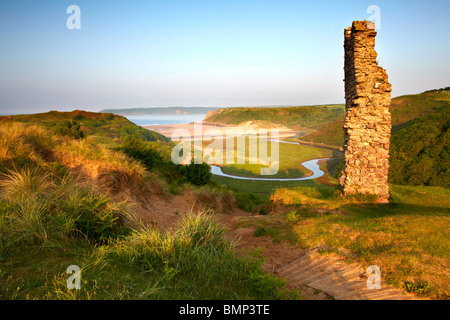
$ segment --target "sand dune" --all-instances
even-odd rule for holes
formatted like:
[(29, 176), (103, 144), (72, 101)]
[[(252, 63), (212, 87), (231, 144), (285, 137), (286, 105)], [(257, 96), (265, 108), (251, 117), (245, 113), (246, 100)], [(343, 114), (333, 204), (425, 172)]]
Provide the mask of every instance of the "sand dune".
[[(254, 129), (257, 133), (259, 129), (266, 129), (270, 136), (270, 129), (279, 129), (279, 139), (282, 140), (287, 138), (296, 136), (298, 133), (298, 131), (283, 127), (263, 128), (250, 124), (246, 124), (238, 126), (217, 126), (209, 124), (201, 124), (202, 133), (204, 138), (214, 135), (214, 132), (219, 132), (225, 136), (227, 130), (237, 130), (239, 129), (245, 132), (250, 129)], [(196, 138), (198, 135), (194, 129), (195, 123), (190, 123), (188, 124), (178, 124), (164, 125), (142, 126), (145, 128), (157, 132), (170, 138), (175, 131), (175, 130), (180, 129), (188, 130), (192, 137)], [(196, 123), (198, 129), (200, 124)]]

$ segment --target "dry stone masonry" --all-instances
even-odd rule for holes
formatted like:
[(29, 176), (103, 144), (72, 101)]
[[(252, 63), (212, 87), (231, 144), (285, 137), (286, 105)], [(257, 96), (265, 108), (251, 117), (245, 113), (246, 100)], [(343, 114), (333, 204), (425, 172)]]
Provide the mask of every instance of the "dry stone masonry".
[(346, 117), (344, 127), (345, 141), (344, 145), (345, 159), (345, 167), (340, 181), (345, 195), (358, 194), (370, 194), (377, 195), (379, 203), (389, 203), (388, 173), (389, 169), (389, 153), (391, 129), (391, 115), (389, 109), (391, 102), (391, 86), (388, 82), (388, 77), (386, 71), (378, 66), (375, 48), (375, 26), (372, 22), (364, 21), (354, 21), (352, 27), (345, 28), (345, 81)]

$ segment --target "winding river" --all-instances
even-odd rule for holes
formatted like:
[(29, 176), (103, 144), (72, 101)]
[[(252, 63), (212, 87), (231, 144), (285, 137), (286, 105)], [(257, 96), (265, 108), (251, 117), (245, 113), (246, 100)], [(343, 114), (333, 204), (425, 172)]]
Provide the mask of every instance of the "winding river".
[(244, 180), (270, 181), (295, 181), (312, 180), (321, 177), (325, 174), (319, 167), (318, 161), (323, 160), (327, 160), (330, 158), (325, 158), (323, 159), (315, 159), (304, 162), (301, 165), (313, 172), (313, 175), (311, 176), (299, 178), (269, 178), (247, 177), (239, 176), (227, 174), (223, 172), (221, 167), (213, 165), (211, 165), (211, 174), (235, 179)]
[[(269, 178), (247, 177), (228, 174), (223, 172), (221, 167), (214, 165), (210, 165), (212, 174), (215, 175), (230, 178), (242, 180), (268, 181), (298, 181), (311, 180), (319, 178), (323, 176), (326, 173), (320, 169), (318, 162), (321, 160), (328, 160), (331, 158), (322, 158), (320, 159), (315, 159), (311, 160), (301, 163), (305, 168), (313, 172), (313, 175), (307, 177), (297, 178)], [(269, 139), (267, 140), (270, 141), (280, 143), (295, 144), (299, 143), (279, 140)]]

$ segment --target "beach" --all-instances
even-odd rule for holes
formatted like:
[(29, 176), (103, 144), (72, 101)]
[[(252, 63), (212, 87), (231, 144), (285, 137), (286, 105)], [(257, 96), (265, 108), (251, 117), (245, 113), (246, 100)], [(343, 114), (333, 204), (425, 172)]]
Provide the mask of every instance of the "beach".
[(198, 137), (198, 132), (195, 131), (194, 127), (196, 126), (199, 132), (201, 125), (202, 134), (203, 138), (208, 138), (208, 137), (217, 135), (219, 133), (225, 136), (226, 132), (232, 130), (242, 130), (244, 134), (250, 130), (254, 130), (258, 133), (262, 129), (266, 129), (269, 137), (271, 133), (271, 130), (278, 129), (279, 131), (279, 139), (282, 140), (290, 137), (294, 137), (300, 132), (288, 128), (282, 127), (264, 128), (250, 124), (246, 124), (237, 126), (219, 126), (207, 123), (189, 123), (187, 124), (178, 124), (160, 125), (142, 126), (145, 128), (159, 133), (167, 137), (171, 138), (173, 133), (177, 130), (186, 130), (190, 133), (191, 137), (196, 138)]

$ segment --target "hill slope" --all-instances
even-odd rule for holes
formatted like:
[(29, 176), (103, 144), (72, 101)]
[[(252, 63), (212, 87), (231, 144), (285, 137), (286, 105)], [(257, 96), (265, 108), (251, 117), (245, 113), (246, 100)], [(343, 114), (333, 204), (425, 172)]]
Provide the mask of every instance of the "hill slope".
[(391, 164), (389, 179), (390, 183), (404, 185), (417, 185), (450, 186), (450, 106), (447, 106), (437, 113), (425, 115), (414, 120), (404, 127), (393, 134), (391, 140), (391, 152), (390, 166)]
[[(246, 299), (267, 300), (289, 298), (282, 282), (270, 275), (265, 274), (261, 268), (262, 260), (239, 256), (224, 234), (225, 230), (211, 212), (219, 214), (220, 203), (227, 206), (226, 213), (231, 216), (234, 207), (230, 193), (217, 190), (197, 189), (185, 184), (179, 195), (171, 195), (165, 190), (163, 180), (157, 175), (119, 151), (107, 148), (90, 137), (78, 139), (58, 135), (43, 126), (29, 125), (15, 121), (3, 121), (0, 126), (0, 297), (7, 300), (17, 299), (46, 300), (54, 299), (105, 300), (136, 300), (145, 299), (168, 300), (217, 300)], [(67, 267), (73, 263), (82, 271), (79, 290), (72, 290), (67, 284)], [(206, 202), (213, 208), (206, 214)]]
[(221, 109), (208, 113), (203, 122), (218, 125), (239, 125), (250, 122), (264, 127), (282, 126), (290, 128), (302, 128), (317, 129), (325, 124), (330, 123), (340, 118), (344, 115), (344, 105), (327, 105), (323, 106), (311, 106), (299, 107), (277, 108), (231, 108)]
[(97, 113), (78, 110), (70, 112), (64, 112), (52, 111), (45, 113), (20, 115), (0, 116), (0, 121), (13, 120), (29, 124), (37, 124), (46, 126), (47, 128), (54, 129), (64, 121), (75, 121), (81, 125), (81, 129), (85, 134), (93, 136), (105, 143), (110, 144), (115, 144), (128, 135), (135, 135), (136, 137), (145, 141), (169, 141), (168, 138), (158, 133), (143, 128), (135, 124), (122, 116), (109, 113)]

